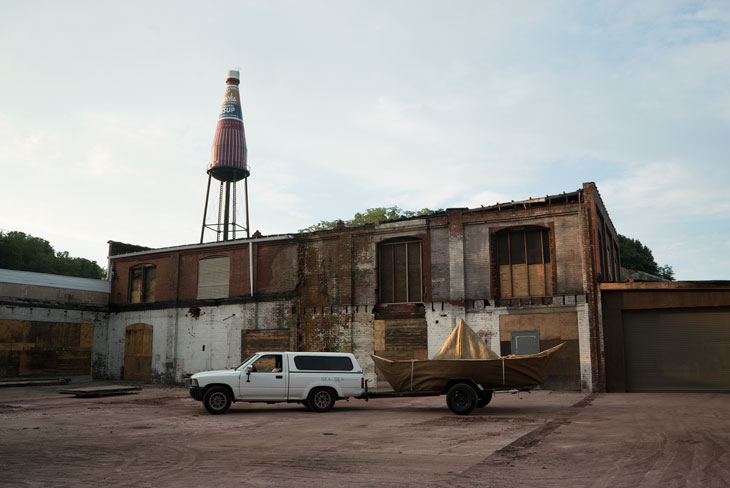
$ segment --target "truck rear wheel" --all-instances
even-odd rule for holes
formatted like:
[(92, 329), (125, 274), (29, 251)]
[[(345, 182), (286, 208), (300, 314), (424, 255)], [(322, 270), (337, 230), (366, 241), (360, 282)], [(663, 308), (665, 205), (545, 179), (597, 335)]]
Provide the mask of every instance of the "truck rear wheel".
[(318, 388), (314, 388), (310, 393), (307, 399), (307, 402), (311, 410), (317, 412), (326, 412), (333, 408), (336, 400), (336, 394), (331, 388), (322, 387)]
[(203, 398), (204, 405), (207, 411), (212, 414), (221, 414), (227, 411), (231, 404), (231, 396), (227, 389), (220, 386), (216, 386), (207, 390)]
[(451, 410), (454, 413), (458, 415), (466, 415), (472, 412), (476, 408), (478, 400), (476, 392), (471, 386), (465, 383), (457, 383), (448, 390), (446, 399), (447, 405)]

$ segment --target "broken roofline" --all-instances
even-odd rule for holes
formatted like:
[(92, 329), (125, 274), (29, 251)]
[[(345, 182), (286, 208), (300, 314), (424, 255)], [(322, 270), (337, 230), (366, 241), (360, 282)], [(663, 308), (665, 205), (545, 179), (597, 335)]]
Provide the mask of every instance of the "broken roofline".
[(280, 234), (278, 235), (266, 236), (255, 238), (247, 238), (224, 241), (199, 244), (191, 244), (159, 248), (116, 255), (108, 256), (109, 259), (115, 259), (132, 257), (170, 252), (211, 248), (250, 243), (254, 243), (294, 239), (293, 234)]
[[(424, 214), (382, 221), (379, 221), (378, 224), (424, 219), (428, 219), (436, 217), (445, 216), (451, 212), (473, 213), (486, 212), (498, 212), (520, 208), (525, 209), (533, 207), (539, 207), (582, 202), (584, 189), (580, 189), (573, 192), (554, 195), (548, 195), (538, 198), (532, 198), (525, 200), (500, 203), (488, 206), (483, 206), (476, 208), (461, 207), (449, 208), (443, 211), (430, 214)], [(329, 232), (335, 232), (341, 229), (331, 229), (306, 232), (302, 232), (299, 234), (313, 234)], [(371, 223), (346, 228), (350, 229), (363, 228), (376, 225)]]
[[(547, 196), (538, 198), (531, 198), (526, 200), (506, 202), (472, 209), (466, 207), (458, 208), (449, 208), (441, 212), (378, 222), (378, 224), (389, 223), (445, 216), (450, 212), (459, 211), (464, 213), (493, 212), (498, 212), (520, 208), (526, 209), (530, 208), (582, 202), (584, 189), (580, 189), (573, 192)], [(253, 243), (282, 240), (293, 240), (295, 235), (290, 233), (254, 238), (250, 238), (200, 244), (193, 244), (160, 248), (108, 256), (109, 259), (114, 259), (147, 255), (165, 252), (211, 248), (235, 244)], [(340, 231), (342, 229), (330, 229), (324, 230), (298, 233), (298, 235), (332, 233)], [(372, 227), (376, 224), (365, 224), (359, 226), (347, 227), (351, 229)]]

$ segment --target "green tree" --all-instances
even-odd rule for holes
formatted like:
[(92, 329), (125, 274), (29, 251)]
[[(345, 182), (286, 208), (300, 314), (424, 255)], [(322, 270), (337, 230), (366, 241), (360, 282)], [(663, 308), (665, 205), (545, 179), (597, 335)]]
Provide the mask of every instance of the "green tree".
[(0, 232), (0, 268), (81, 277), (100, 279), (105, 278), (105, 271), (96, 262), (83, 258), (71, 257), (67, 251), (56, 252), (49, 242), (41, 238), (35, 237), (18, 231)]
[(656, 275), (669, 280), (674, 281), (674, 271), (670, 265), (659, 266), (656, 262), (650, 249), (639, 241), (619, 234), (618, 236), (621, 259), (621, 263), (623, 267)]
[[(357, 212), (352, 219), (342, 222), (347, 227), (353, 227), (367, 224), (420, 216), (429, 215), (443, 211), (443, 209), (432, 210), (425, 207), (419, 211), (403, 210), (395, 205), (390, 207), (383, 207), (371, 208), (362, 213)], [(309, 232), (334, 229), (340, 220), (335, 220), (331, 221), (321, 221), (318, 223), (301, 230), (299, 232)]]

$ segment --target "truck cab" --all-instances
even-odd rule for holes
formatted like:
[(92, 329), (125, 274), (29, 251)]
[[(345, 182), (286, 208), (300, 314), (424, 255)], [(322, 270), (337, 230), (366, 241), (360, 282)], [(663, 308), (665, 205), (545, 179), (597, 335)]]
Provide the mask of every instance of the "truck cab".
[(353, 354), (345, 353), (277, 352), (258, 352), (249, 357), (236, 367), (230, 370), (211, 371), (194, 374), (191, 378), (190, 395), (195, 399), (202, 402), (207, 410), (213, 414), (221, 414), (228, 410), (232, 402), (238, 401), (271, 403), (276, 402), (302, 403), (308, 409), (318, 412), (325, 412), (332, 408), (336, 400), (362, 395), (364, 384), (362, 369)]

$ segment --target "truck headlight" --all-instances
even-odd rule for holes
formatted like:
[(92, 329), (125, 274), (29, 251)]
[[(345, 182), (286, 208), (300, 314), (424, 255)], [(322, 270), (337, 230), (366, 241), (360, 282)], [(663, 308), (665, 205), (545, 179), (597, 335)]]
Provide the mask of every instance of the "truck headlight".
[(191, 386), (196, 387), (200, 386), (199, 385), (198, 380), (196, 379), (192, 379), (191, 382)]

